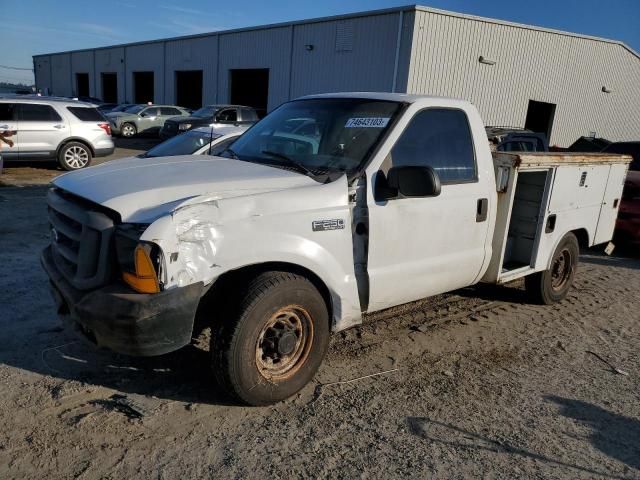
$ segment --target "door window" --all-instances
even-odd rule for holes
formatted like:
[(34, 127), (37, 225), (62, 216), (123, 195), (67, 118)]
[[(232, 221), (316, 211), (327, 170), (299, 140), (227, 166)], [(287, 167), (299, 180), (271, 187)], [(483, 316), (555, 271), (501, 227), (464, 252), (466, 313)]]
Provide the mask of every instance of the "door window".
[(169, 107), (161, 107), (160, 109), (162, 117), (163, 116), (179, 116), (181, 115), (181, 111), (175, 108)]
[(6, 103), (0, 103), (0, 121), (10, 121), (15, 120), (14, 113), (14, 104)]
[(19, 104), (19, 110), (20, 114), (19, 116), (21, 121), (61, 121), (62, 119), (60, 116), (51, 106), (42, 104)]
[(477, 175), (475, 157), (472, 137), (466, 114), (462, 110), (433, 108), (424, 110), (415, 115), (391, 151), (391, 166), (431, 166), (439, 176), (442, 184), (451, 184), (477, 181)]
[(217, 121), (222, 122), (236, 122), (237, 120), (237, 111), (234, 109), (227, 109), (219, 112), (216, 117)]
[(160, 109), (156, 107), (151, 107), (153, 108), (148, 108), (143, 111), (142, 113), (143, 113), (148, 117), (154, 117), (159, 115), (159, 111)]

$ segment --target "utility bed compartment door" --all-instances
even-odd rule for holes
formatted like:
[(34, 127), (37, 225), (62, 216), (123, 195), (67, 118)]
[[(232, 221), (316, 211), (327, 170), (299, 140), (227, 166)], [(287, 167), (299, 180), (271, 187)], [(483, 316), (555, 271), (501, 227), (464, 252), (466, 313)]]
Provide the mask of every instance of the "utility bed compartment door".
[(598, 244), (608, 242), (613, 236), (621, 198), (627, 170), (627, 164), (615, 164), (610, 166), (610, 169), (604, 195), (604, 200), (601, 207), (599, 218), (595, 235), (594, 244)]
[[(590, 245), (594, 245), (594, 238), (609, 176), (610, 164), (601, 165), (566, 165), (555, 167), (551, 196), (545, 220), (545, 229), (540, 242), (535, 263), (535, 270), (539, 271), (548, 268), (551, 257), (558, 243), (567, 232), (579, 229), (584, 229), (588, 232)], [(548, 218), (552, 215), (556, 216), (553, 229), (549, 229)]]

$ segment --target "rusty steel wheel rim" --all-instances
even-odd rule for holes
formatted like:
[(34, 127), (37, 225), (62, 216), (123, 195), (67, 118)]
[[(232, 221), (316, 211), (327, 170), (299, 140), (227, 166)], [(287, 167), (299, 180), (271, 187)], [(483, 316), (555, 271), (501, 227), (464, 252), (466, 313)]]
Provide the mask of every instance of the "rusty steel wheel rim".
[(554, 259), (551, 270), (551, 286), (556, 291), (562, 290), (570, 280), (573, 269), (571, 252), (567, 249), (563, 249), (558, 256)]
[(277, 381), (286, 379), (294, 375), (302, 366), (308, 357), (313, 340), (313, 323), (308, 312), (300, 306), (290, 305), (275, 312), (264, 325), (261, 331), (256, 344), (256, 363), (258, 370), (263, 377), (271, 381)]

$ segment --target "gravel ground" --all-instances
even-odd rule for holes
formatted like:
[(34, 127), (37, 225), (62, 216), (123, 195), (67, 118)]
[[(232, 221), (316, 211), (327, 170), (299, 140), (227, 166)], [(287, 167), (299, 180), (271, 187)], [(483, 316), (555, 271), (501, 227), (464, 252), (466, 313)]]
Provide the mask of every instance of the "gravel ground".
[[(334, 336), (328, 357), (313, 383), (292, 399), (271, 407), (249, 408), (232, 405), (217, 390), (208, 371), (207, 331), (182, 351), (156, 358), (136, 359), (94, 349), (60, 327), (47, 291), (47, 280), (37, 257), (48, 240), (43, 185), (28, 186), (52, 177), (51, 170), (13, 166), (0, 179), (7, 186), (0, 188), (0, 329), (0, 478), (334, 478), (501, 478), (640, 479), (640, 296), (640, 259), (583, 253), (575, 287), (566, 301), (554, 306), (527, 305), (521, 283), (502, 287), (474, 287), (371, 315), (364, 325)], [(33, 179), (12, 169), (34, 169)]]

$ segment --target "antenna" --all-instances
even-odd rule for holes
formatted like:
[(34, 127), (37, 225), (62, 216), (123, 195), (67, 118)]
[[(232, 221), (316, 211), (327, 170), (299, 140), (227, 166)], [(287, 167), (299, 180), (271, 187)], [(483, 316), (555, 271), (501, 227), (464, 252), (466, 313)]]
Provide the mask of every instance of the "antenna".
[(211, 155), (212, 144), (213, 140), (213, 132), (214, 128), (213, 124), (209, 127), (211, 128), (210, 133), (210, 140), (209, 144), (208, 155)]

